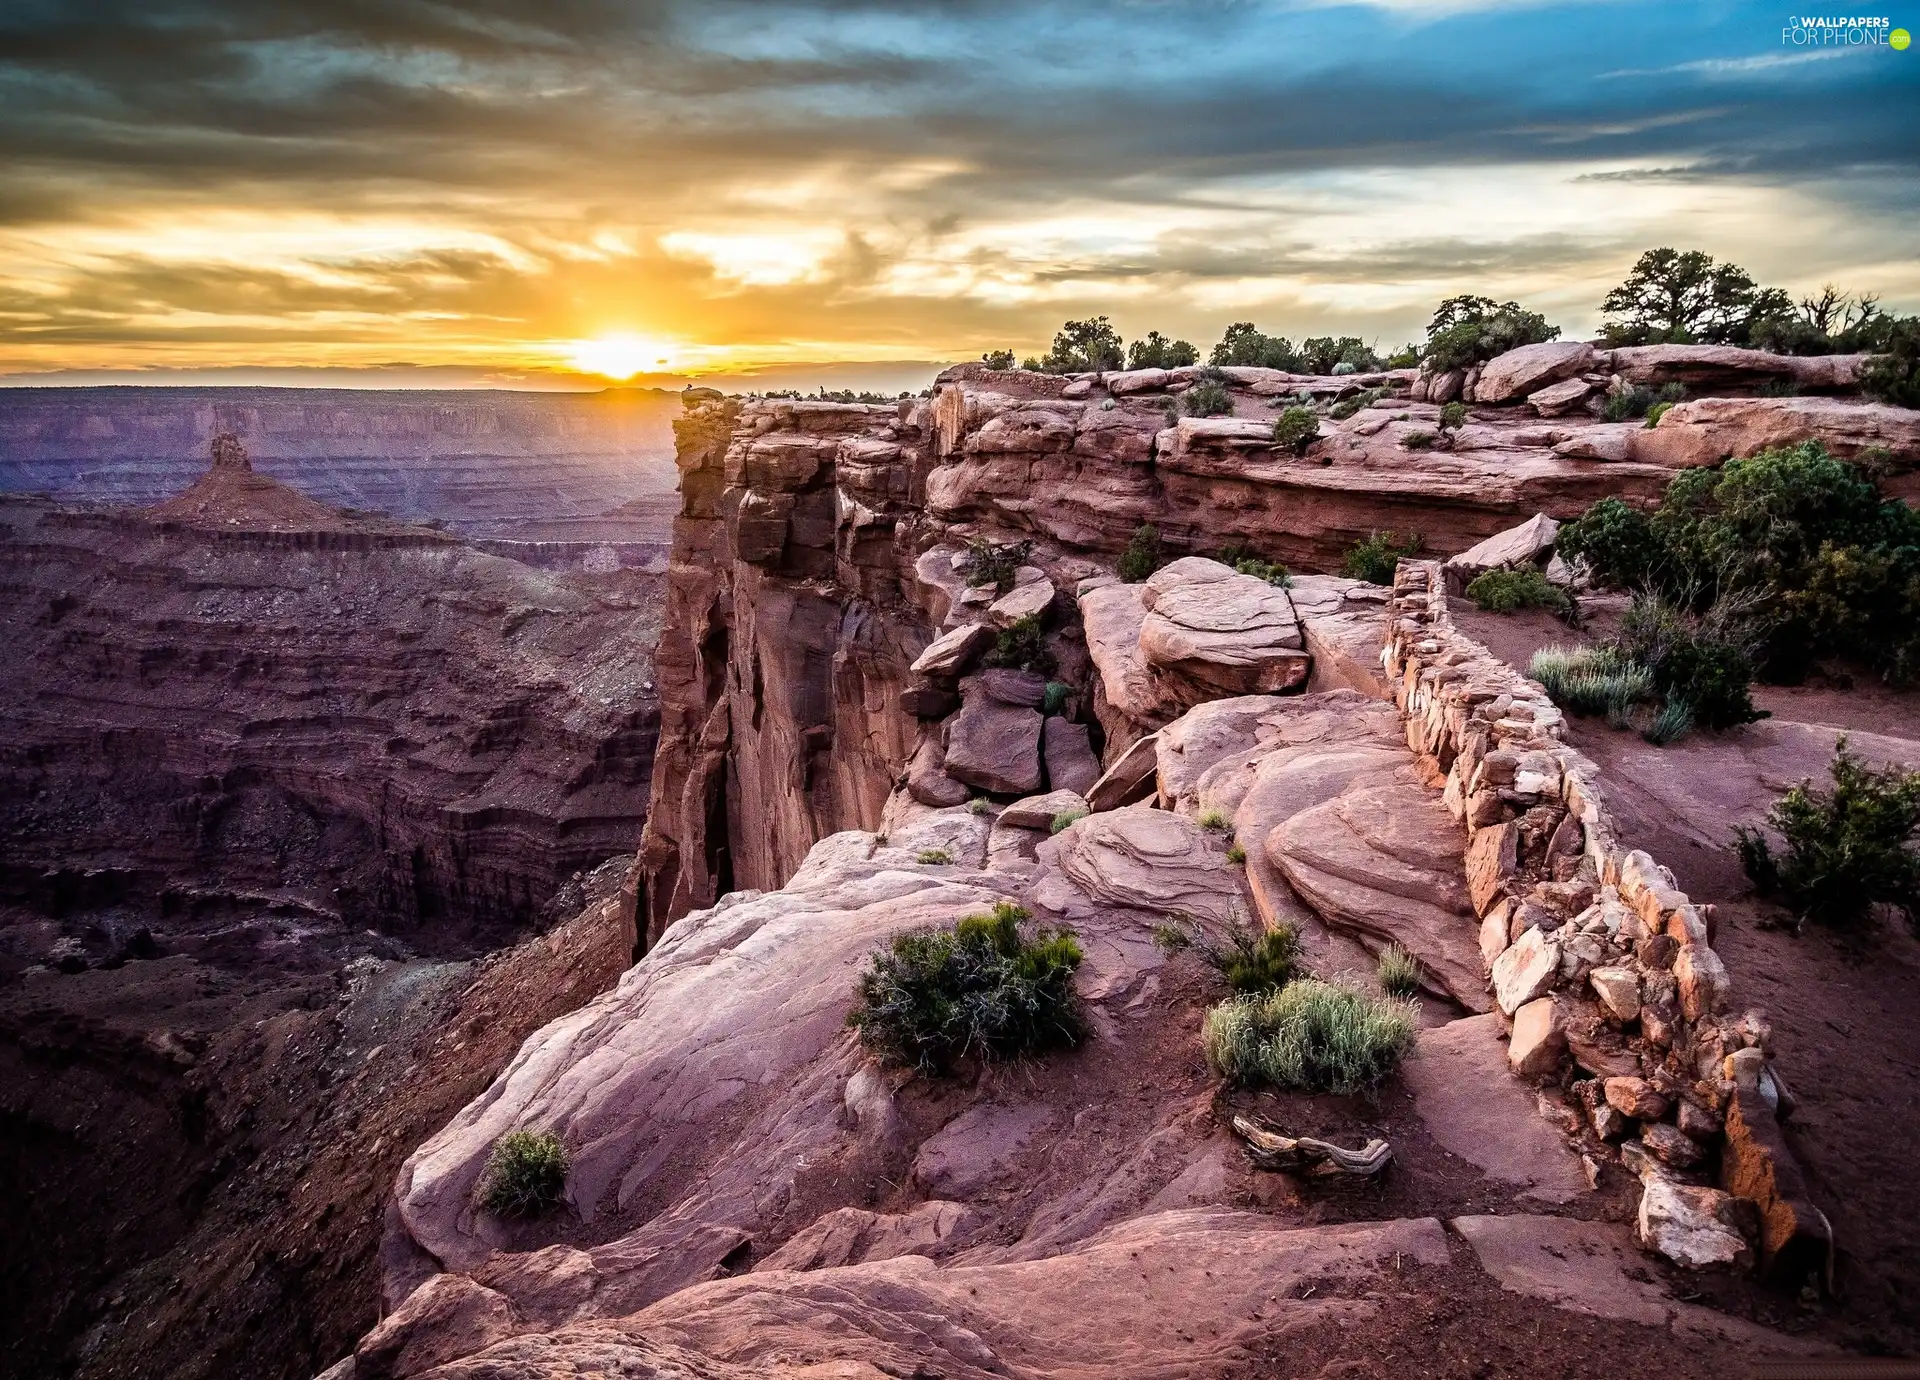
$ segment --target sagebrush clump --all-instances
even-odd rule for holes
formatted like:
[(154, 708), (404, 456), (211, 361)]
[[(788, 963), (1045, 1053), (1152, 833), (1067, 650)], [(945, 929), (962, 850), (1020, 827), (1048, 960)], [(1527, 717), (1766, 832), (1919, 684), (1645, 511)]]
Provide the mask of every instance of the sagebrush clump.
[(1026, 615), (1001, 630), (994, 645), (982, 660), (990, 668), (1006, 668), (1023, 670), (1045, 675), (1054, 668), (1054, 660), (1044, 643), (1044, 630), (1038, 615)]
[(1237, 915), (1226, 927), (1226, 943), (1215, 942), (1196, 918), (1183, 913), (1175, 913), (1154, 930), (1155, 943), (1167, 951), (1194, 949), (1223, 979), (1231, 991), (1240, 994), (1260, 994), (1285, 986), (1297, 974), (1298, 930), (1283, 922), (1270, 927), (1255, 925)]
[(1145, 580), (1167, 562), (1163, 553), (1158, 529), (1150, 524), (1142, 524), (1135, 531), (1127, 547), (1119, 559), (1116, 573), (1124, 583), (1137, 583)]
[(1233, 404), (1225, 376), (1217, 373), (1206, 373), (1196, 378), (1180, 399), (1186, 414), (1193, 417), (1206, 417), (1232, 414)]
[(1845, 929), (1863, 924), (1878, 904), (1901, 912), (1911, 927), (1920, 921), (1920, 853), (1915, 847), (1920, 828), (1920, 772), (1891, 767), (1874, 770), (1851, 753), (1843, 736), (1829, 769), (1830, 786), (1821, 790), (1808, 779), (1788, 790), (1773, 806), (1767, 821), (1784, 842), (1785, 852), (1777, 856), (1761, 830), (1738, 828), (1737, 847), (1747, 874), (1761, 892), (1784, 900), (1799, 919)]
[(1411, 998), (1420, 990), (1423, 974), (1418, 960), (1406, 949), (1396, 942), (1388, 945), (1378, 956), (1376, 966), (1376, 977), (1382, 988), (1390, 997)]
[(1346, 576), (1381, 585), (1391, 585), (1399, 559), (1417, 554), (1422, 544), (1418, 536), (1401, 537), (1391, 531), (1373, 533), (1364, 541), (1355, 544), (1349, 551), (1343, 561), (1342, 571)]
[(1465, 593), (1482, 610), (1499, 613), (1509, 613), (1525, 608), (1541, 607), (1550, 609), (1565, 617), (1573, 612), (1573, 603), (1566, 591), (1551, 582), (1536, 568), (1526, 567), (1518, 570), (1497, 569), (1484, 572), (1466, 586)]
[(1203, 1041), (1209, 1062), (1225, 1079), (1242, 1084), (1271, 1083), (1279, 1087), (1308, 1092), (1354, 1093), (1374, 1086), (1394, 1070), (1413, 1045), (1418, 1026), (1416, 1007), (1404, 999), (1375, 997), (1316, 979), (1302, 978), (1263, 995), (1236, 996), (1210, 1009), (1204, 1021)]
[(1286, 407), (1275, 421), (1273, 435), (1274, 442), (1297, 455), (1303, 455), (1319, 435), (1319, 424), (1317, 415), (1310, 407), (1294, 405)]
[(561, 1203), (570, 1161), (557, 1134), (521, 1129), (503, 1134), (493, 1145), (481, 1180), (480, 1199), (482, 1207), (500, 1217), (519, 1218), (536, 1216)]
[(998, 902), (991, 913), (965, 916), (950, 929), (924, 929), (896, 935), (887, 948), (874, 953), (860, 978), (848, 1024), (858, 1030), (862, 1044), (883, 1061), (930, 1074), (946, 1073), (959, 1059), (1005, 1060), (1079, 1043), (1087, 1030), (1072, 980), (1083, 954), (1070, 930), (1040, 927), (1022, 934), (1031, 913), (1011, 903)]

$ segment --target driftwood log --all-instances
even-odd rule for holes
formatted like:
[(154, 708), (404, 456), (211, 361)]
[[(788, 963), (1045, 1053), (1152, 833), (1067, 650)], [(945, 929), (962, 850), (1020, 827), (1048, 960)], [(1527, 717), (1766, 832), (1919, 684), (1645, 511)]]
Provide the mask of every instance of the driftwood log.
[(1308, 1137), (1291, 1137), (1278, 1133), (1240, 1116), (1234, 1116), (1232, 1127), (1245, 1143), (1246, 1154), (1258, 1168), (1325, 1176), (1339, 1174), (1371, 1176), (1383, 1169), (1392, 1159), (1391, 1147), (1384, 1140), (1372, 1139), (1360, 1150), (1350, 1150)]

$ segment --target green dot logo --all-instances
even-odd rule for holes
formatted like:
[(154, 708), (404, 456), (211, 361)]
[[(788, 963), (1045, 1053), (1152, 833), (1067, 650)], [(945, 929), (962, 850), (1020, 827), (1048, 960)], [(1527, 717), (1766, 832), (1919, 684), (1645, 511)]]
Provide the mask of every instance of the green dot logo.
[(1897, 28), (1892, 30), (1889, 36), (1890, 45), (1896, 50), (1903, 51), (1907, 49), (1911, 40), (1909, 32), (1903, 28)]

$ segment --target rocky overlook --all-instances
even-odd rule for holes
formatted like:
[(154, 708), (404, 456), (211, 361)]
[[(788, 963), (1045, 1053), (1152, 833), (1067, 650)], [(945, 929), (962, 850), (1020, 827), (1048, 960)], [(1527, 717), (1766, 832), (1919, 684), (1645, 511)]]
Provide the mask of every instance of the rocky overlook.
[[(9, 1260), (6, 1367), (42, 1375), (70, 1342), (100, 1375), (161, 1362), (144, 1323), (170, 1309), (171, 1365), (230, 1364), (258, 1376), (301, 1365), (302, 1347), (335, 1348), (365, 1326), (380, 1196), (399, 1154), (481, 1088), (522, 1033), (587, 996), (632, 959), (634, 901), (620, 863), (589, 898), (576, 877), (634, 852), (649, 788), (657, 713), (650, 685), (661, 603), (658, 577), (631, 570), (561, 574), (490, 555), (443, 531), (338, 511), (253, 469), (237, 440), (221, 438), (210, 468), (188, 490), (144, 511), (0, 498), (0, 737), (0, 1111), (8, 1127), (6, 1230), (42, 1251)], [(514, 967), (475, 989), (476, 963), (586, 909), (570, 940), (536, 938)], [(272, 1314), (272, 1327), (241, 1327), (249, 1311)], [(432, 1048), (432, 1088), (417, 1076)]]
[[(1654, 498), (1683, 466), (1813, 437), (1843, 456), (1875, 449), (1894, 492), (1909, 493), (1920, 457), (1920, 415), (1849, 396), (1852, 363), (1719, 350), (1601, 350), (1528, 346), (1461, 378), (1223, 370), (1227, 409), (1195, 418), (1172, 405), (1203, 371), (1149, 370), (1063, 377), (962, 366), (898, 407), (698, 397), (676, 426), (682, 493), (659, 666), (662, 732), (641, 859), (650, 952), (609, 991), (530, 1037), (494, 1084), (408, 1159), (393, 1189), (383, 1318), (327, 1380), (409, 1376), (1191, 1374), (1619, 1373), (1670, 1355), (1705, 1375), (1846, 1340), (1899, 1347), (1912, 1337), (1899, 1247), (1913, 1214), (1849, 1167), (1862, 1138), (1909, 1133), (1805, 1110), (1852, 1105), (1893, 1073), (1866, 1041), (1835, 1062), (1803, 993), (1838, 989), (1809, 962), (1774, 1019), (1743, 1002), (1740, 955), (1769, 941), (1649, 809), (1641, 773), (1453, 619), (1441, 563), (1403, 560), (1392, 587), (1326, 574), (1350, 545), (1387, 529), (1492, 565), (1547, 558), (1554, 525), (1606, 494)], [(1005, 901), (1075, 930), (1091, 1039), (1039, 1061), (932, 1080), (873, 1063), (844, 1023), (857, 968), (879, 943)], [(1418, 1048), (1372, 1099), (1221, 1087), (1196, 1038), (1217, 979), (1191, 954), (1157, 941), (1170, 916), (1217, 935), (1245, 918), (1297, 928), (1305, 968), (1364, 987), (1389, 944), (1418, 959)], [(1835, 731), (1817, 720), (1717, 738), (1727, 818), (1755, 820), (1769, 781), (1818, 770)], [(571, 1155), (560, 1211), (532, 1222), (499, 1218), (477, 1196), (493, 1145), (522, 1127), (552, 1133)], [(1363, 1187), (1256, 1168), (1231, 1129), (1237, 1115), (1342, 1146), (1386, 1142), (1393, 1165)], [(1707, 392), (1643, 426), (1596, 415), (1617, 377)], [(1358, 400), (1303, 444), (1275, 441), (1275, 413), (1303, 395)], [(1173, 559), (1134, 583), (1113, 567), (1144, 524)], [(1284, 585), (1212, 558), (1234, 545), (1295, 567)], [(1843, 1302), (1796, 1309), (1765, 1278), (1822, 1298), (1841, 1279)], [(1911, 1035), (1913, 1006), (1874, 987), (1878, 1010)], [(1881, 735), (1867, 750), (1911, 763), (1914, 738)], [(1911, 943), (1880, 966), (1911, 973)], [(1769, 397), (1785, 368), (1802, 392)]]

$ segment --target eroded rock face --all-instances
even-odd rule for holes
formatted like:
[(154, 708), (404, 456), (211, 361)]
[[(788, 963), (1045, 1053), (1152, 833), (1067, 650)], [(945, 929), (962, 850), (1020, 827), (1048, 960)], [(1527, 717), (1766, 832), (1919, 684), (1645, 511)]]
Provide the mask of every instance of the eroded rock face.
[(1211, 560), (1186, 557), (1150, 576), (1143, 589), (1145, 615), (1138, 636), (1139, 650), (1150, 667), (1199, 684), (1210, 694), (1274, 693), (1303, 685), (1309, 666), (1297, 617), (1285, 591)]

